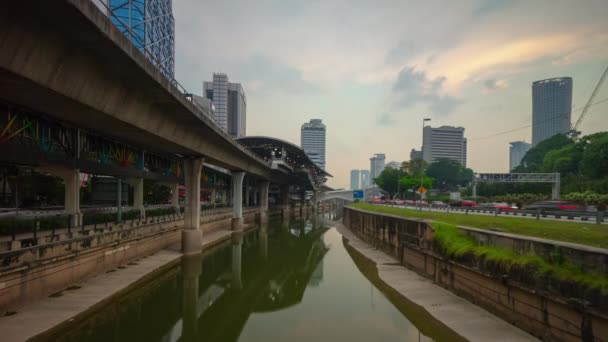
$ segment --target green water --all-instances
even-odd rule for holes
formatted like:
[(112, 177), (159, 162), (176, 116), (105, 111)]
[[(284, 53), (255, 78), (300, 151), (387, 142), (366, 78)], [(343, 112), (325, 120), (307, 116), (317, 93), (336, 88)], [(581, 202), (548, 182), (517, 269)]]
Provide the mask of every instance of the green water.
[(85, 318), (62, 328), (46, 338), (59, 341), (324, 341), (418, 341), (439, 340), (452, 341), (461, 339), (440, 323), (432, 319), (422, 310), (394, 292), (379, 280), (374, 266), (349, 246), (347, 242), (332, 225), (333, 213), (325, 216), (309, 219), (272, 220), (268, 225), (243, 234), (233, 236), (231, 240), (210, 250), (203, 257), (183, 259), (177, 266), (159, 275), (149, 282)]

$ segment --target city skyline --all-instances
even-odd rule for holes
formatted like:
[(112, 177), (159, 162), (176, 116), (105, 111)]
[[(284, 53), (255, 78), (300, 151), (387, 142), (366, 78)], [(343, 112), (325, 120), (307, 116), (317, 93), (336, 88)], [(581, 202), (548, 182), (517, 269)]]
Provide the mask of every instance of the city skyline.
[[(216, 70), (223, 70), (241, 81), (248, 92), (249, 134), (274, 136), (294, 143), (298, 142), (300, 123), (317, 116), (333, 129), (327, 137), (327, 170), (334, 175), (328, 185), (345, 188), (349, 186), (349, 170), (361, 167), (374, 152), (382, 150), (395, 161), (407, 160), (411, 149), (420, 147), (422, 132), (419, 123), (423, 117), (430, 117), (434, 126), (462, 126), (466, 128), (468, 140), (467, 166), (478, 172), (502, 172), (509, 167), (509, 153), (499, 153), (512, 141), (531, 141), (532, 97), (530, 87), (533, 81), (556, 77), (568, 76), (574, 79), (572, 121), (577, 119), (604, 67), (608, 56), (607, 7), (600, 1), (589, 1), (586, 7), (565, 1), (511, 2), (485, 1), (467, 1), (457, 4), (443, 4), (445, 15), (431, 10), (436, 5), (424, 3), (378, 5), (369, 1), (352, 7), (338, 2), (307, 4), (285, 1), (260, 6), (244, 2), (199, 4), (193, 1), (175, 1), (177, 78), (188, 88), (196, 89), (200, 78)], [(581, 127), (583, 135), (608, 129), (608, 101), (594, 105)], [(329, 19), (336, 11), (341, 13), (347, 26), (342, 26)], [(604, 87), (597, 96), (596, 103), (608, 97), (608, 87)], [(412, 30), (414, 26), (428, 29)], [(235, 21), (244, 25), (230, 25)]]

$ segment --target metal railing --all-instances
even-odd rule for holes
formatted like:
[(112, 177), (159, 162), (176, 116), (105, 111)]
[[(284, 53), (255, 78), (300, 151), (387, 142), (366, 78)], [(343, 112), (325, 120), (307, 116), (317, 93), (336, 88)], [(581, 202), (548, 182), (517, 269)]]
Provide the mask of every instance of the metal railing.
[(602, 211), (577, 211), (561, 210), (539, 209), (534, 210), (516, 209), (506, 209), (487, 207), (458, 207), (446, 205), (444, 206), (439, 206), (428, 204), (418, 204), (414, 205), (408, 204), (403, 205), (383, 204), (384, 205), (395, 207), (403, 207), (420, 210), (425, 209), (433, 211), (462, 213), (466, 215), (470, 213), (475, 214), (480, 214), (498, 216), (532, 217), (538, 220), (543, 219), (574, 220), (578, 220), (587, 222), (594, 221), (598, 224), (608, 222), (606, 213)]

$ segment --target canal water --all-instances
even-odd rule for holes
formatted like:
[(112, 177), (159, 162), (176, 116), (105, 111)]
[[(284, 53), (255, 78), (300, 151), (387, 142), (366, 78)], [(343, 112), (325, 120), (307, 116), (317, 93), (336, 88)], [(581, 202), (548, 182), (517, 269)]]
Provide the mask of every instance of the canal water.
[(231, 240), (210, 250), (201, 257), (183, 259), (179, 264), (78, 322), (74, 322), (52, 334), (51, 339), (58, 341), (331, 341), (459, 341), (460, 337), (432, 318), (422, 309), (411, 303), (380, 281), (374, 265), (353, 249), (334, 227), (335, 214), (327, 214), (322, 217), (271, 220), (267, 226), (232, 236)]

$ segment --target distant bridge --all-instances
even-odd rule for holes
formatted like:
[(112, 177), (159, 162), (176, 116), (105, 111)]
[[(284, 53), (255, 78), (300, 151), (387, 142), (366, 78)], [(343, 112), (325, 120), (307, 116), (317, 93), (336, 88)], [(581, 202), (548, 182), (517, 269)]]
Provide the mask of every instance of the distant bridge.
[[(353, 201), (353, 192), (357, 190), (335, 190), (331, 191), (321, 192), (318, 197), (318, 201), (326, 201), (334, 199), (341, 199), (347, 201)], [(372, 195), (373, 192), (379, 192), (386, 196), (387, 192), (376, 186), (370, 186), (363, 189), (358, 190), (364, 190), (364, 199), (369, 199)]]

